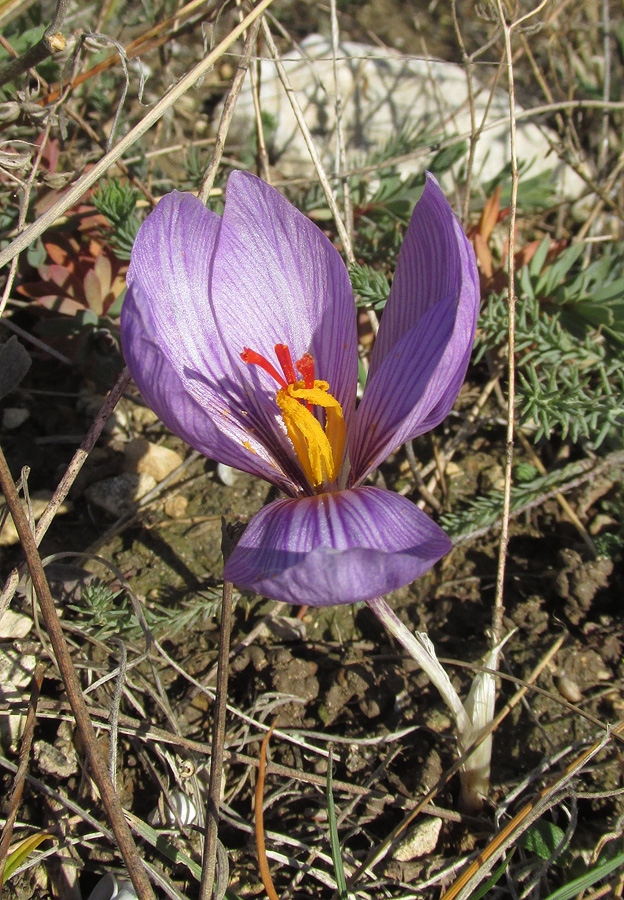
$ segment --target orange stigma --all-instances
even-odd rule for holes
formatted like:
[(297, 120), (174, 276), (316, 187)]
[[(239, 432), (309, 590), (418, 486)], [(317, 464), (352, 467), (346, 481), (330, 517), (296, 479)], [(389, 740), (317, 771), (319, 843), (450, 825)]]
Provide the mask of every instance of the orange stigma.
[[(346, 427), (341, 405), (329, 392), (329, 383), (315, 379), (314, 360), (308, 352), (293, 365), (291, 353), (287, 345), (278, 343), (275, 347), (275, 354), (282, 370), (283, 377), (267, 359), (248, 347), (240, 354), (243, 361), (251, 365), (258, 365), (274, 379), (279, 386), (275, 399), (282, 415), (287, 434), (308, 481), (318, 493), (328, 489), (338, 478), (342, 465), (346, 443)], [(314, 406), (324, 408), (325, 427), (323, 427), (312, 411)], [(300, 373), (302, 380), (297, 379), (295, 368)]]

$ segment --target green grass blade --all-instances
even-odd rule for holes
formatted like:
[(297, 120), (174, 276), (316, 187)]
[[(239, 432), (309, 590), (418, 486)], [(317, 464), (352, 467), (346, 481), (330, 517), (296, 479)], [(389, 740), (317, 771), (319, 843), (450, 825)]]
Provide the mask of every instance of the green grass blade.
[(571, 900), (603, 878), (624, 864), (624, 853), (620, 853), (614, 858), (595, 867), (584, 875), (577, 878), (550, 894), (545, 900)]
[(329, 826), (331, 851), (338, 893), (341, 900), (348, 900), (348, 896), (338, 834), (332, 788), (333, 782), (332, 776), (333, 756), (332, 751), (330, 746), (330, 754), (328, 762), (326, 796), (328, 820)]

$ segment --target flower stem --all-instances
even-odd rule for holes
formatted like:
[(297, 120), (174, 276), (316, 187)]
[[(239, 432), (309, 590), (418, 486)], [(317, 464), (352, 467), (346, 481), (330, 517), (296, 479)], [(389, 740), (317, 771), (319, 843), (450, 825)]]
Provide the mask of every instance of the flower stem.
[(440, 694), (453, 716), (455, 721), (457, 730), (460, 735), (466, 734), (472, 729), (472, 725), (459, 696), (453, 687), (446, 672), (438, 661), (428, 639), (419, 633), (415, 635), (405, 626), (391, 609), (384, 598), (375, 598), (368, 601), (368, 605), (382, 623), (387, 629), (417, 662), (429, 678)]

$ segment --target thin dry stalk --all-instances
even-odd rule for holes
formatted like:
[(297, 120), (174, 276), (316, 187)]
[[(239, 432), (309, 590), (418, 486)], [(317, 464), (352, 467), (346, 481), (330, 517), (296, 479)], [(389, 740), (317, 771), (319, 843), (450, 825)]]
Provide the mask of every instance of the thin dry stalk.
[(224, 581), (223, 588), (218, 658), (218, 673), (214, 712), (213, 735), (211, 754), (209, 788), (206, 815), (206, 826), (203, 851), (202, 875), (199, 896), (200, 900), (208, 900), (212, 897), (217, 855), (219, 809), (221, 800), (226, 719), (230, 640), (232, 624), (232, 598), (233, 588), (231, 583)]
[(27, 771), (34, 732), (37, 706), (44, 670), (42, 663), (38, 663), (33, 679), (29, 705), (19, 755), (19, 763), (15, 777), (13, 787), (7, 806), (5, 823), (0, 840), (0, 885), (2, 885), (6, 860), (21, 799)]
[(51, 643), (85, 748), (94, 780), (97, 786), (129, 874), (140, 900), (156, 900), (124, 815), (118, 795), (110, 779), (82, 693), (82, 689), (66, 644), (33, 533), (21, 503), (3, 452), (0, 447), (0, 482), (26, 557), (32, 581), (35, 588)]
[(74, 205), (91, 186), (140, 138), (203, 76), (212, 68), (217, 61), (255, 20), (270, 6), (273, 0), (261, 0), (250, 13), (210, 52), (166, 93), (134, 128), (129, 131), (116, 145), (72, 186), (51, 208), (13, 240), (9, 246), (0, 254), (0, 269), (40, 236), (56, 219)]
[(225, 100), (215, 141), (212, 157), (202, 180), (198, 194), (199, 199), (206, 204), (213, 186), (216, 174), (221, 161), (227, 136), (237, 101), (241, 91), (249, 65), (253, 48), (260, 26), (260, 21), (256, 20), (250, 28), (246, 37), (244, 47), (239, 62), (237, 70)]
[(258, 173), (267, 183), (271, 183), (269, 157), (265, 139), (260, 97), (262, 68), (261, 61), (261, 48), (262, 36), (258, 34), (256, 42), (256, 57), (250, 69), (250, 76), (256, 126), (256, 134)]
[(503, 31), (509, 95), (510, 116), (511, 195), (508, 240), (509, 251), (508, 260), (508, 357), (507, 424), (505, 464), (505, 482), (503, 494), (503, 508), (499, 543), (496, 588), (492, 625), (492, 646), (498, 645), (502, 637), (504, 606), (504, 587), (507, 551), (509, 536), (509, 523), (514, 452), (515, 405), (515, 240), (519, 176), (518, 169), (514, 72), (511, 42), (512, 30), (538, 13), (547, 4), (545, 0), (527, 14), (511, 24), (507, 23), (501, 0), (497, 0), (498, 14)]
[(278, 76), (282, 84), (311, 158), (331, 212), (349, 264), (353, 264), (355, 260), (352, 244), (347, 230), (339, 210), (335, 194), (331, 186), (310, 131), (305, 120), (303, 112), (291, 84), (267, 22), (263, 20), (262, 25), (264, 36), (270, 53), (274, 62)]
[[(129, 383), (130, 377), (128, 370), (124, 369), (113, 388), (100, 409), (79, 448), (74, 455), (46, 508), (38, 521), (35, 531), (35, 542), (38, 546), (79, 473), (100, 436), (105, 425)], [(0, 598), (0, 620), (8, 607), (14, 594), (20, 579), (26, 571), (26, 564), (24, 563), (13, 569), (7, 579)]]

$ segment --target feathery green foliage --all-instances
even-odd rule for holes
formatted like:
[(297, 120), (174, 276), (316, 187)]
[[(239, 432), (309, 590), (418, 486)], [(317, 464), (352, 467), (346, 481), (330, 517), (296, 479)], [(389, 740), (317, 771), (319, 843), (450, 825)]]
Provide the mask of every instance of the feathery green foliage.
[(137, 199), (137, 192), (119, 178), (113, 178), (107, 181), (103, 181), (93, 195), (93, 202), (98, 212), (105, 216), (112, 228), (112, 233), (107, 235), (110, 245), (115, 249), (117, 256), (121, 259), (129, 259), (136, 236), (141, 223), (135, 212)]

